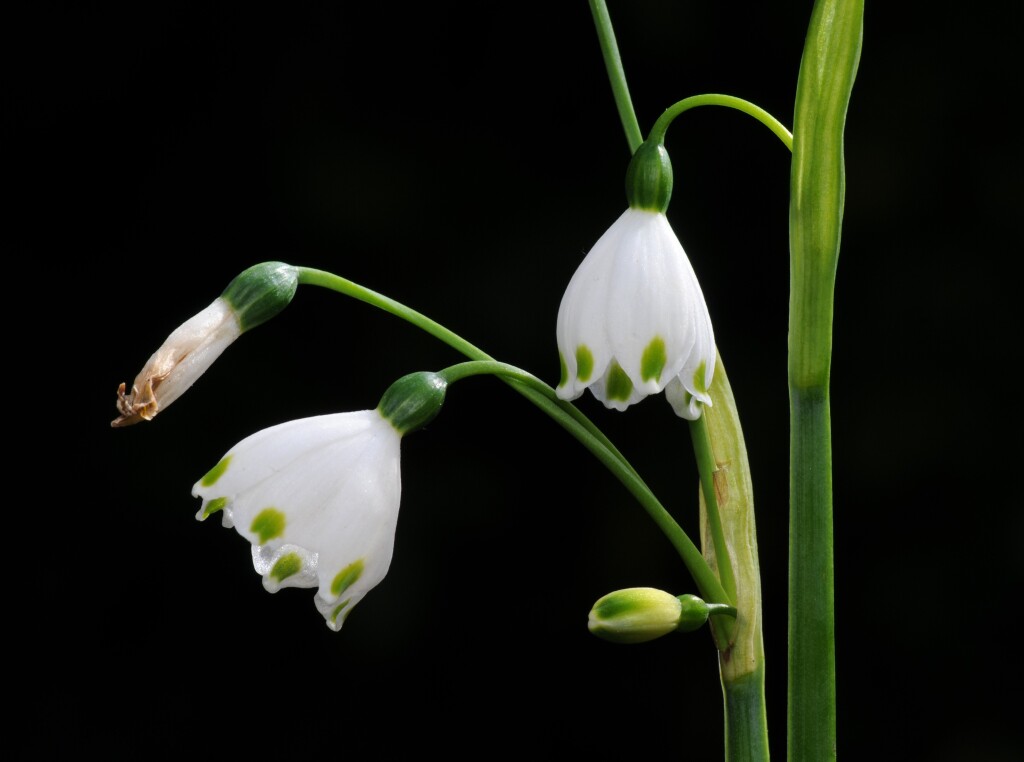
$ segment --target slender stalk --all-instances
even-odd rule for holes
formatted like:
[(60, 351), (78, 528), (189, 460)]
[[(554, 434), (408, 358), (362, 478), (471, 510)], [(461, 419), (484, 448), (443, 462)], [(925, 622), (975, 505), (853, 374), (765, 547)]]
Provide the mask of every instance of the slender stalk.
[(860, 56), (863, 27), (863, 0), (817, 0), (812, 12), (798, 78), (795, 107), (790, 212), (791, 286), (790, 298), (789, 371), (791, 426), (789, 573), (788, 759), (812, 762), (836, 757), (835, 657), (831, 445), (829, 391), (835, 275), (840, 244), (845, 188), (843, 142), (846, 114)]
[[(439, 323), (395, 300), (332, 273), (308, 267), (297, 267), (299, 284), (312, 285), (329, 289), (371, 305), (400, 318), (418, 327), (464, 355), (474, 360), (494, 361), (494, 358)], [(566, 403), (560, 403), (563, 409), (585, 428), (608, 449), (624, 462), (627, 461), (613, 444), (594, 424), (573, 406)], [(524, 395), (536, 402), (530, 395), (536, 393), (529, 390), (523, 390)]]
[(718, 468), (712, 448), (708, 430), (706, 416), (703, 415), (695, 421), (690, 421), (690, 433), (697, 462), (707, 519), (707, 524), (712, 541), (719, 577), (726, 591), (735, 602), (737, 592), (735, 578), (727, 546), (714, 483), (714, 475)]
[[(610, 470), (641, 504), (674, 547), (686, 566), (704, 599), (714, 603), (732, 603), (719, 580), (699, 550), (624, 457), (592, 422), (572, 405), (557, 398), (555, 390), (528, 372), (496, 361), (481, 350), (445, 327), (400, 303), (326, 271), (298, 267), (300, 284), (324, 287), (365, 302), (404, 319), (437, 338), (475, 361), (450, 367), (441, 373), (450, 381), (481, 373), (496, 374), (547, 414), (576, 438)], [(724, 647), (729, 627), (722, 636)]]
[(703, 94), (684, 99), (671, 106), (657, 119), (648, 139), (663, 143), (667, 129), (674, 119), (690, 109), (703, 106), (722, 106), (736, 109), (753, 117), (766, 126), (792, 151), (793, 136), (782, 123), (765, 110), (745, 100), (732, 96), (720, 94)]
[(624, 71), (606, 4), (604, 0), (588, 0), (594, 20), (603, 57), (616, 104), (631, 154), (643, 143), (642, 134), (629, 93)]

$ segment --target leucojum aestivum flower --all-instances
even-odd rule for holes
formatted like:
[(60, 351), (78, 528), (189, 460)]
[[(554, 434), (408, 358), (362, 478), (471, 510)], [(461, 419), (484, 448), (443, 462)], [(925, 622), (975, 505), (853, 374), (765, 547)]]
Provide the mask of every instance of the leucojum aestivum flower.
[(608, 407), (623, 410), (648, 395), (664, 391), (677, 415), (692, 421), (700, 416), (700, 406), (713, 404), (709, 392), (714, 374), (716, 357), (714, 335), (705, 299), (691, 264), (665, 215), (672, 189), (672, 167), (663, 145), (645, 143), (634, 155), (627, 174), (628, 207), (591, 249), (569, 282), (558, 312), (556, 329), (561, 369), (560, 398), (573, 401), (587, 388)]
[[(632, 157), (626, 174), (628, 207), (584, 257), (565, 289), (554, 326), (561, 372), (557, 387), (493, 358), (451, 331), (410, 308), (328, 272), (269, 261), (246, 269), (205, 309), (172, 332), (131, 383), (117, 388), (115, 428), (151, 420), (182, 396), (236, 339), (287, 307), (301, 284), (325, 287), (401, 317), (470, 359), (439, 371), (411, 373), (390, 385), (374, 409), (329, 413), (276, 424), (242, 439), (193, 485), (200, 521), (216, 514), (249, 543), (253, 567), (270, 593), (289, 587), (315, 588), (314, 603), (329, 628), (338, 632), (361, 599), (385, 578), (392, 560), (402, 494), (401, 443), (404, 435), (422, 428), (439, 413), (451, 382), (482, 374), (497, 375), (583, 444), (635, 497), (678, 553), (700, 594), (677, 595), (649, 587), (627, 587), (600, 597), (589, 610), (588, 630), (613, 643), (638, 643), (709, 625), (719, 659), (728, 759), (768, 759), (759, 573), (749, 469), (733, 395), (719, 355), (707, 304), (694, 270), (666, 215), (674, 178), (663, 138), (670, 122), (694, 105), (719, 105), (741, 110), (765, 124), (793, 150), (791, 247), (801, 275), (792, 287), (819, 294), (834, 269), (842, 202), (842, 128), (859, 52), (863, 7), (857, 0), (816, 0), (798, 90), (794, 136), (754, 104), (724, 95), (693, 96), (666, 109), (645, 140), (637, 124), (603, 0), (590, 2)], [(791, 351), (803, 352), (791, 366), (792, 454), (791, 538), (810, 543), (791, 568), (790, 642), (790, 741), (799, 759), (834, 758), (834, 660), (830, 629), (817, 624), (831, 622), (831, 497), (827, 491), (830, 468), (827, 420), (804, 409), (827, 392), (831, 307), (830, 290), (823, 300), (791, 298)], [(612, 442), (573, 404), (587, 389), (608, 408), (621, 411), (662, 390), (676, 415), (688, 421), (700, 478), (701, 551)], [(806, 237), (823, 230), (837, 233), (822, 263)], [(809, 305), (823, 305), (818, 313), (801, 313)], [(824, 71), (833, 77), (822, 86), (817, 77)]]

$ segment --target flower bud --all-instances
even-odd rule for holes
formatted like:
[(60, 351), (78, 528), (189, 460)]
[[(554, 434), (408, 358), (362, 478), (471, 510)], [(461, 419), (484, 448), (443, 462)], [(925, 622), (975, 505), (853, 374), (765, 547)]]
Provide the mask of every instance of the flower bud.
[(679, 627), (682, 604), (680, 598), (663, 591), (652, 588), (628, 588), (607, 594), (596, 602), (590, 612), (588, 626), (591, 633), (614, 643), (638, 643), (652, 640), (674, 631)]

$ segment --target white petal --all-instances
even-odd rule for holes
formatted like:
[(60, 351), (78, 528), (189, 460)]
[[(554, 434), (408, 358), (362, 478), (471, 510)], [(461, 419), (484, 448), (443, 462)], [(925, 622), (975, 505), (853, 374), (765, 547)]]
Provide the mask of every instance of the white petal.
[(185, 392), (213, 363), (227, 347), (242, 333), (235, 313), (224, 299), (218, 298), (207, 307), (173, 331), (158, 350), (151, 357), (136, 379), (134, 386), (144, 388), (147, 377), (160, 378), (159, 384), (154, 383), (160, 408), (164, 409)]

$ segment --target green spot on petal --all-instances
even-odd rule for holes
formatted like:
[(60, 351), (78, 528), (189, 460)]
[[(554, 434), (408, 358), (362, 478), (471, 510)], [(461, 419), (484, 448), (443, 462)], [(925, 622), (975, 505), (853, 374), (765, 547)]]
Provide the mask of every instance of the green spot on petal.
[(335, 624), (339, 615), (346, 607), (349, 603), (350, 599), (343, 602), (335, 608), (331, 615), (331, 622)]
[(693, 379), (694, 389), (703, 394), (707, 395), (707, 390), (705, 384), (706, 362), (702, 361), (695, 372)]
[(613, 362), (608, 372), (606, 387), (606, 395), (609, 399), (621, 401), (627, 401), (631, 396), (633, 389), (633, 384), (627, 375), (618, 363)]
[(563, 356), (561, 352), (559, 352), (559, 357), (560, 379), (557, 387), (565, 386), (568, 381), (568, 370)]
[(302, 567), (302, 561), (298, 554), (294, 553), (289, 553), (284, 555), (276, 561), (270, 572), (270, 576), (280, 582), (300, 571)]
[(336, 576), (332, 582), (331, 587), (332, 594), (339, 596), (347, 589), (359, 579), (364, 569), (364, 563), (361, 559), (354, 562), (340, 571)]
[(200, 479), (200, 484), (205, 487), (213, 486), (226, 471), (233, 456), (229, 455), (225, 457)]
[(586, 382), (590, 378), (593, 371), (594, 359), (591, 351), (586, 345), (580, 344), (576, 351), (577, 379), (582, 382)]
[(609, 595), (604, 598), (594, 607), (593, 611), (596, 617), (601, 620), (609, 620), (624, 614), (630, 613), (635, 607), (635, 603), (626, 596)]
[(215, 513), (221, 511), (226, 505), (228, 501), (228, 497), (221, 497), (208, 501), (204, 509), (203, 514), (204, 519)]
[(664, 340), (660, 337), (656, 336), (648, 345), (643, 352), (641, 360), (641, 377), (644, 382), (652, 380), (658, 381), (666, 363), (666, 350)]
[(283, 534), (285, 527), (285, 517), (283, 513), (273, 508), (266, 508), (255, 517), (249, 530), (259, 536), (259, 544), (264, 544), (270, 540)]

